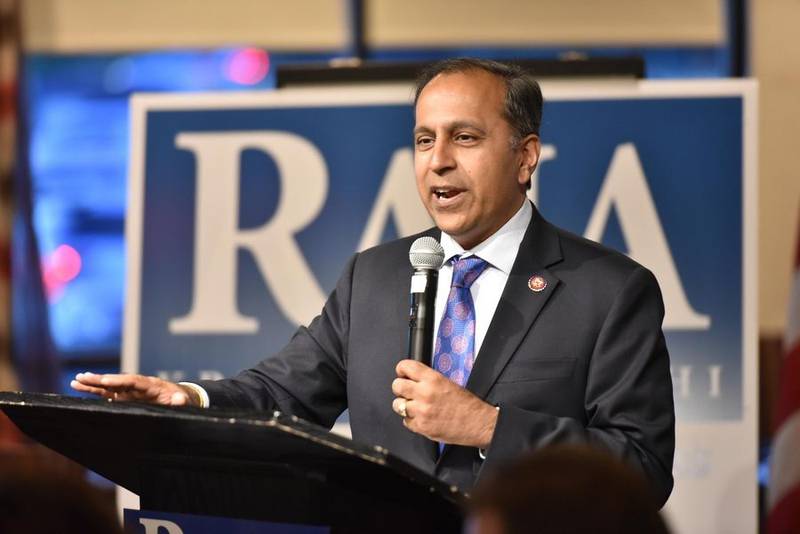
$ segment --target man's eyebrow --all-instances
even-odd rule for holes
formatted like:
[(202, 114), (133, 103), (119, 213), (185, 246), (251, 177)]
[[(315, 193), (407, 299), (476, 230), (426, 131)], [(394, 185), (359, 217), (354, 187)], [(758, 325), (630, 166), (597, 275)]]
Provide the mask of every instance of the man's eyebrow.
[[(467, 121), (454, 121), (445, 125), (448, 131), (452, 131), (465, 128), (476, 130), (485, 136), (486, 131), (475, 122)], [(419, 126), (414, 129), (413, 134), (416, 135), (423, 133), (433, 133), (432, 129), (425, 126)]]
[(476, 130), (482, 134), (484, 134), (487, 132), (483, 128), (476, 123), (471, 121), (455, 121), (449, 124), (449, 129), (450, 131), (467, 128), (469, 129)]

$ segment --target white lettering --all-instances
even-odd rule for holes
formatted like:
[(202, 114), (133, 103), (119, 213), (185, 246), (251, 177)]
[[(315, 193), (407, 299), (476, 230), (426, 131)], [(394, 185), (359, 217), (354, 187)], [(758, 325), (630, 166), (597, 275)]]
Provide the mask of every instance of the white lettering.
[(663, 293), (666, 311), (663, 325), (665, 329), (709, 329), (711, 322), (710, 316), (697, 313), (690, 305), (681, 282), (653, 201), (641, 163), (633, 143), (624, 143), (616, 148), (584, 235), (589, 239), (601, 241), (613, 205), (616, 209), (622, 231), (631, 257), (651, 269), (658, 280)]
[(555, 145), (542, 145), (539, 161), (531, 176), (531, 186), (527, 193), (528, 198), (536, 205), (538, 206), (539, 184), (540, 168), (544, 162), (556, 159), (557, 155), (557, 150)]
[(224, 374), (217, 370), (199, 370), (198, 373), (199, 380), (219, 380), (224, 378)]
[(424, 230), (434, 224), (420, 200), (416, 186), (412, 149), (407, 148), (397, 149), (393, 155), (389, 164), (379, 192), (364, 230), (358, 249), (360, 251), (379, 244), (389, 216), (393, 214), (399, 236), (410, 235)]
[[(320, 310), (326, 297), (293, 237), (313, 221), (322, 209), (328, 190), (328, 175), (324, 160), (318, 149), (306, 139), (288, 132), (259, 131), (252, 132), (181, 133), (176, 138), (176, 145), (193, 153), (197, 163), (193, 297), (188, 315), (171, 319), (168, 329), (175, 334), (218, 333), (256, 333), (259, 327), (258, 319), (240, 314), (236, 300), (237, 251), (242, 247), (252, 254), (280, 309), (288, 319), (296, 324), (305, 323)], [(653, 270), (663, 290), (666, 311), (664, 329), (708, 329), (711, 317), (696, 312), (689, 303), (676, 268), (634, 144), (627, 143), (617, 146), (585, 232), (587, 238), (600, 241), (613, 206), (616, 210), (630, 255)], [(414, 180), (413, 151), (404, 147), (393, 154), (358, 247), (362, 250), (378, 244), (389, 217), (393, 215), (399, 234), (406, 235), (421, 231), (432, 223), (419, 199)], [(278, 167), (281, 184), (281, 195), (275, 215), (261, 227), (243, 230), (238, 229), (241, 152), (247, 149), (260, 150), (272, 157)], [(552, 145), (543, 145), (539, 164), (557, 158), (557, 148)], [(532, 187), (528, 194), (534, 202), (538, 201), (539, 171), (538, 167), (532, 174)]]
[(679, 479), (700, 479), (705, 478), (711, 473), (713, 466), (713, 457), (711, 449), (701, 448), (694, 448), (692, 449), (676, 449), (675, 453), (673, 471), (674, 476)]
[(138, 522), (145, 527), (145, 534), (159, 534), (160, 529), (164, 529), (167, 534), (183, 534), (182, 529), (176, 523), (165, 520), (140, 518)]
[(691, 394), (691, 382), (692, 366), (688, 365), (683, 365), (678, 367), (678, 371), (677, 376), (673, 367), (672, 371), (673, 389), (678, 391), (677, 396), (682, 399), (688, 399)]
[(711, 398), (720, 398), (720, 383), (722, 367), (719, 365), (712, 365), (708, 367), (709, 379), (709, 391), (708, 396)]
[[(187, 380), (187, 376), (185, 370), (157, 370), (154, 374), (159, 378), (172, 382), (178, 382)], [(224, 374), (218, 370), (210, 369), (203, 370), (199, 370), (197, 374), (197, 380), (218, 380), (224, 378)]]
[[(687, 399), (693, 396), (692, 381), (693, 366), (689, 365), (681, 365), (676, 368), (672, 366), (671, 370), (672, 380), (676, 398), (683, 399)], [(707, 397), (713, 399), (717, 399), (721, 397), (721, 383), (722, 365), (707, 365), (706, 370), (708, 374), (708, 384)]]
[(159, 378), (172, 382), (178, 382), (186, 380), (186, 374), (184, 370), (157, 370), (155, 375)]
[[(296, 324), (306, 323), (322, 308), (325, 296), (294, 239), (294, 235), (314, 220), (322, 208), (328, 189), (328, 175), (324, 160), (318, 149), (306, 139), (286, 132), (258, 131), (250, 132), (181, 133), (176, 138), (176, 145), (193, 153), (197, 161), (193, 302), (189, 313), (185, 316), (172, 319), (169, 324), (170, 332), (176, 334), (212, 333), (255, 333), (259, 327), (258, 319), (240, 314), (236, 302), (236, 259), (238, 248), (250, 250), (281, 311)], [(244, 230), (238, 230), (240, 169), (240, 155), (246, 149), (262, 150), (273, 158), (278, 169), (281, 183), (281, 194), (275, 215), (261, 227)]]

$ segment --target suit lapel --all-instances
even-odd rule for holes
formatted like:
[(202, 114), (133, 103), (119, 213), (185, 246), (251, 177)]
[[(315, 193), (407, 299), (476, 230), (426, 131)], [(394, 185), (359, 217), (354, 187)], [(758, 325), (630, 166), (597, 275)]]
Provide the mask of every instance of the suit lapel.
[[(559, 283), (559, 279), (546, 268), (562, 260), (560, 242), (556, 229), (541, 217), (534, 205), (533, 216), (524, 236), (511, 272), (468, 381), (466, 388), (481, 398), (485, 397), (514, 353)], [(415, 447), (437, 465), (451, 447), (446, 445), (440, 456), (437, 443), (421, 435), (412, 433), (411, 439), (415, 440)], [(529, 279), (538, 275), (547, 283), (543, 289), (536, 291), (529, 288)], [(433, 228), (423, 234), (439, 238), (441, 233)]]
[[(533, 217), (520, 246), (515, 262), (480, 350), (466, 387), (480, 398), (484, 398), (516, 350), (559, 283), (559, 279), (546, 268), (562, 260), (559, 238), (556, 230), (540, 216), (534, 207)], [(536, 275), (546, 281), (545, 287), (537, 291), (529, 287), (529, 280)], [(534, 288), (542, 286), (534, 283)]]

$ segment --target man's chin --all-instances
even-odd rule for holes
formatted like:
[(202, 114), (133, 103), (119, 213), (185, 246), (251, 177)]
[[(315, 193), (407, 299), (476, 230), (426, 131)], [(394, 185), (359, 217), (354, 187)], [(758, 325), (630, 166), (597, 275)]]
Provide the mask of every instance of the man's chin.
[(446, 233), (452, 237), (458, 236), (464, 233), (466, 229), (462, 218), (449, 214), (435, 214), (433, 218), (436, 225), (442, 232)]
[(470, 244), (471, 240), (471, 236), (474, 232), (474, 229), (464, 224), (459, 224), (451, 220), (435, 220), (436, 225), (442, 232), (447, 234), (451, 237), (463, 247), (466, 249), (469, 248), (465, 244)]

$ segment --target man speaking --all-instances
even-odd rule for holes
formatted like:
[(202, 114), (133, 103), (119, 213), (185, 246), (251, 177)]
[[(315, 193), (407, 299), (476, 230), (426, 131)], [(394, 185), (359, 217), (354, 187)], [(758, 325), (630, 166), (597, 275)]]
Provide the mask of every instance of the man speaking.
[[(648, 476), (658, 505), (664, 504), (671, 491), (674, 444), (674, 411), (668, 355), (661, 327), (664, 312), (659, 287), (652, 273), (625, 256), (557, 228), (545, 221), (525, 196), (539, 158), (542, 97), (538, 84), (515, 67), (472, 58), (438, 62), (423, 73), (416, 88), (414, 141), (416, 182), (421, 199), (438, 228), (363, 251), (351, 259), (319, 316), (297, 331), (284, 350), (230, 379), (178, 385), (154, 377), (80, 373), (72, 383), (73, 388), (115, 399), (254, 410), (278, 410), (329, 427), (347, 407), (354, 440), (383, 446), (410, 463), (468, 491), (481, 473), (528, 450), (559, 442), (588, 443), (622, 458)], [(409, 245), (423, 234), (441, 241), (445, 258), (437, 283), (432, 367), (403, 357), (408, 335)]]

